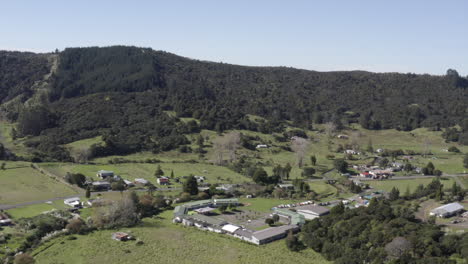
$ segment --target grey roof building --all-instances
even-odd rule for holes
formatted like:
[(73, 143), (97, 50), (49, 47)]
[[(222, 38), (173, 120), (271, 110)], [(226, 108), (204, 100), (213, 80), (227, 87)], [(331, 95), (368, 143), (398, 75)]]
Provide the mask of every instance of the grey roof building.
[(464, 211), (464, 207), (458, 203), (449, 203), (451, 204), (447, 204), (434, 209), (430, 212), (430, 215), (434, 215), (440, 217), (449, 217), (454, 215), (460, 212)]

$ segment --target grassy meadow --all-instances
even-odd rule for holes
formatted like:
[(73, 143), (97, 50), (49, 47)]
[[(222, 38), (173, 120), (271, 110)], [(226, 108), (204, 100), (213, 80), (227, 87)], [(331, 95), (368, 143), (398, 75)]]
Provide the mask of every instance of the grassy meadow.
[[(172, 211), (167, 211), (154, 218), (145, 219), (142, 224), (136, 227), (117, 230), (110, 230), (96, 231), (88, 235), (76, 235), (77, 240), (70, 240), (65, 237), (58, 238), (46, 243), (35, 250), (33, 254), (38, 264), (55, 263), (80, 264), (91, 263), (213, 263), (304, 263), (330, 263), (317, 253), (309, 249), (297, 253), (289, 251), (286, 247), (283, 239), (263, 246), (256, 246), (228, 236), (177, 225), (171, 223)], [(117, 231), (129, 232), (144, 244), (137, 246), (136, 241), (120, 242), (111, 239), (111, 234)]]
[(0, 204), (15, 204), (32, 201), (72, 195), (78, 193), (78, 190), (56, 179), (50, 177), (30, 167), (30, 164), (25, 162), (6, 162), (6, 169), (0, 171)]

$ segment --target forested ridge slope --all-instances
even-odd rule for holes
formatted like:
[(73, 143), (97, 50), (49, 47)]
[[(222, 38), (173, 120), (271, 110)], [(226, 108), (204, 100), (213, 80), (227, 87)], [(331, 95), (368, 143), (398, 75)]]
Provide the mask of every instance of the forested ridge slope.
[[(115, 148), (108, 153), (138, 151), (143, 149), (164, 150), (182, 144), (186, 141), (181, 135), (187, 132), (195, 132), (200, 128), (222, 131), (226, 129), (246, 129), (270, 132), (281, 129), (280, 124), (288, 120), (296, 127), (310, 127), (313, 123), (334, 122), (338, 124), (350, 122), (360, 122), (363, 127), (372, 129), (391, 128), (409, 130), (419, 127), (429, 127), (436, 128), (463, 125), (468, 115), (468, 80), (451, 69), (445, 76), (439, 76), (393, 73), (373, 73), (360, 71), (342, 72), (320, 72), (281, 67), (251, 67), (193, 60), (168, 53), (145, 48), (116, 46), (101, 48), (68, 48), (58, 54), (58, 66), (48, 80), (48, 97), (49, 103), (26, 108), (2, 107), (3, 114), (12, 121), (19, 121), (18, 130), (20, 136), (29, 135), (40, 136), (40, 140), (30, 143), (48, 153), (53, 145), (63, 144), (83, 138), (103, 135), (106, 142)], [(3, 104), (14, 99), (26, 100), (35, 93), (28, 88), (50, 71), (51, 64), (47, 57), (53, 54), (41, 54), (10, 52), (0, 52), (0, 99)], [(179, 117), (193, 117), (199, 120), (199, 124), (183, 124), (165, 114), (166, 110), (175, 111)], [(266, 118), (267, 122), (259, 124), (252, 122), (247, 118), (248, 113)], [(464, 135), (461, 130), (456, 133), (456, 140)]]

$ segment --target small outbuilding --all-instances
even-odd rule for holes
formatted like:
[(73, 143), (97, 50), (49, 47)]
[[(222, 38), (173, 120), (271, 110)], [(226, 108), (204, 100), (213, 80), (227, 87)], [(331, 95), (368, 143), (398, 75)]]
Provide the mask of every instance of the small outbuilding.
[(97, 172), (97, 176), (100, 178), (104, 179), (108, 177), (114, 177), (114, 173), (113, 171), (101, 170)]
[(131, 239), (131, 236), (129, 234), (122, 232), (117, 232), (112, 234), (112, 239), (119, 241), (126, 241)]
[(439, 217), (450, 217), (464, 211), (464, 207), (458, 203), (451, 203), (436, 208), (431, 211), (430, 214), (431, 215)]
[(81, 206), (81, 202), (79, 197), (72, 197), (74, 198), (65, 199), (63, 203), (67, 205), (76, 208), (74, 207), (79, 207)]

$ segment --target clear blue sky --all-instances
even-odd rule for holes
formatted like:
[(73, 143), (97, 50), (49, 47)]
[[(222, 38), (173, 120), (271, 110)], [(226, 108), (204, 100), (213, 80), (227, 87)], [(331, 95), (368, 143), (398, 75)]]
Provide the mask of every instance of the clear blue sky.
[(0, 2), (0, 49), (46, 52), (67, 47), (87, 46), (132, 45), (167, 51), (191, 58), (245, 65), (289, 66), (322, 71), (343, 70), (364, 70), (380, 72), (389, 71), (444, 74), (448, 68), (453, 68), (463, 75), (468, 75), (468, 1), (459, 0), (435, 1), (431, 0), (343, 1), (318, 0), (302, 1), (257, 1), (253, 0), (211, 1), (198, 0), (184, 1), (135, 1), (101, 0), (89, 1), (7, 0)]

